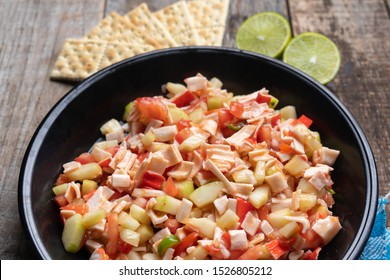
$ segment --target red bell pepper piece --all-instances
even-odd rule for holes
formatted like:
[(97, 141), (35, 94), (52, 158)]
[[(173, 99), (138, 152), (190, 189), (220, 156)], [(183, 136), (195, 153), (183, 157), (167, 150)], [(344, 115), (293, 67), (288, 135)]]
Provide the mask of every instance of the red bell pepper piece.
[(79, 156), (75, 158), (75, 162), (76, 161), (82, 164), (86, 164), (88, 163), (95, 162), (95, 159), (88, 153), (86, 152), (79, 155)]
[(269, 105), (271, 100), (272, 96), (267, 94), (261, 93), (259, 91), (257, 98), (256, 97), (256, 102), (260, 104), (263, 103), (265, 103)]
[(63, 207), (67, 205), (68, 203), (68, 202), (65, 197), (64, 195), (58, 195), (54, 197), (54, 201), (56, 202), (59, 207)]
[(172, 178), (173, 177), (168, 177), (168, 178), (164, 185), (163, 186), (163, 191), (167, 194), (173, 197), (176, 197), (177, 193), (178, 195), (179, 190), (175, 184)]
[(194, 95), (188, 90), (183, 93), (176, 95), (173, 99), (172, 97), (172, 101), (178, 108), (183, 107), (189, 105), (190, 102), (195, 99)]
[(154, 97), (139, 97), (138, 99), (137, 97), (135, 104), (139, 110), (141, 114), (142, 117), (145, 117), (151, 119), (155, 119), (163, 121), (167, 120), (166, 119), (168, 114), (168, 110), (167, 107), (160, 98)]
[(237, 197), (237, 208), (236, 213), (239, 218), (239, 222), (242, 223), (247, 213), (252, 210), (255, 210), (255, 208), (247, 201), (241, 198)]
[(178, 256), (179, 255), (184, 252), (187, 248), (194, 245), (197, 241), (199, 237), (199, 235), (197, 232), (193, 232), (189, 234), (175, 247), (174, 257)]
[(280, 121), (281, 117), (280, 119), (280, 113), (276, 113), (278, 114), (273, 115), (271, 118), (270, 122), (272, 127), (275, 127), (273, 126), (277, 125), (278, 121)]
[(176, 141), (180, 144), (189, 137), (193, 135), (193, 134), (190, 129), (191, 128), (187, 127), (183, 129), (178, 132), (175, 137)]
[(297, 119), (297, 120), (303, 124), (307, 127), (309, 128), (313, 122), (312, 120), (303, 114)]
[(221, 108), (217, 110), (218, 116), (218, 120), (219, 126), (225, 126), (228, 124), (233, 122), (234, 118), (234, 117), (231, 113), (229, 109), (225, 108)]
[(176, 126), (178, 130), (179, 131), (180, 131), (185, 128), (188, 128), (192, 126), (192, 121), (190, 120), (183, 119), (179, 121), (178, 121), (176, 125)]
[(238, 102), (238, 101), (234, 101), (230, 103), (230, 113), (234, 116), (238, 118), (241, 118), (244, 111), (244, 105)]
[(157, 173), (147, 170), (144, 175), (143, 178), (142, 182), (142, 186), (146, 187), (150, 187), (154, 189), (161, 189), (162, 186), (165, 180), (164, 176), (161, 175)]

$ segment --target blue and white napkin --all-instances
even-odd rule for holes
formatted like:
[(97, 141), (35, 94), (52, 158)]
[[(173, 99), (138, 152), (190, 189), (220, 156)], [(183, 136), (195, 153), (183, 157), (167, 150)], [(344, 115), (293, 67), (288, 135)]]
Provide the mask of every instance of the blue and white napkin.
[(376, 217), (373, 228), (371, 234), (363, 251), (359, 259), (362, 260), (390, 260), (390, 228), (386, 228), (386, 206), (390, 200), (390, 193), (383, 197), (379, 197), (378, 203), (378, 207)]

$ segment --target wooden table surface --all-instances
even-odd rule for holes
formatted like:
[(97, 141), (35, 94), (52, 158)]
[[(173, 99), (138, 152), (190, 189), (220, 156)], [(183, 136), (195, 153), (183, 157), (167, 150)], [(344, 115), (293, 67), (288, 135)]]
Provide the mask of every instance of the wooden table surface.
[[(51, 108), (73, 85), (50, 81), (49, 77), (52, 67), (65, 39), (69, 37), (76, 38), (82, 37), (106, 15), (112, 11), (124, 14), (144, 0), (0, 0), (0, 187), (0, 259), (32, 259), (33, 255), (22, 229), (18, 214), (17, 192), (19, 171), (24, 154), (31, 137), (41, 121)], [(368, 139), (375, 156), (378, 170), (380, 194), (383, 195), (390, 190), (390, 49), (390, 0), (241, 0), (231, 0), (223, 46), (235, 47), (235, 35), (240, 24), (249, 16), (261, 11), (277, 11), (290, 20), (294, 35), (309, 31), (320, 32), (331, 38), (341, 50), (342, 61), (340, 70), (336, 78), (326, 86), (334, 92), (358, 120)], [(146, 1), (152, 11), (174, 2), (175, 0)]]

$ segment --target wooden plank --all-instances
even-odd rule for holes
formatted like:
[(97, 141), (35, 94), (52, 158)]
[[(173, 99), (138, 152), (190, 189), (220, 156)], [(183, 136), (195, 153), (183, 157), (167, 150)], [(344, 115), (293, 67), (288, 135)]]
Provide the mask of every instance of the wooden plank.
[(140, 4), (145, 2), (148, 6), (151, 11), (153, 12), (178, 1), (179, 0), (164, 0), (154, 1), (136, 0), (132, 0), (128, 1), (124, 0), (107, 0), (106, 3), (106, 8), (105, 13), (108, 14), (113, 11), (115, 11), (121, 14), (126, 14), (126, 13)]
[(319, 0), (305, 1), (289, 0), (293, 27), (295, 34), (310, 31), (322, 33), (331, 38), (340, 48), (342, 60), (341, 68), (336, 78), (328, 86), (342, 101), (354, 115), (363, 129), (371, 145), (377, 162), (380, 190), (382, 195), (390, 191), (390, 143), (390, 136), (389, 132), (390, 122), (390, 108), (388, 103), (390, 90), (389, 82), (390, 72), (389, 62), (390, 58), (390, 39), (390, 25), (386, 7), (383, 0), (352, 1), (344, 0), (329, 0), (325, 1)]
[(0, 230), (0, 253), (1, 259), (30, 259), (32, 255), (22, 231), (18, 217), (17, 200), (17, 178), (25, 150), (33, 134), (40, 122), (53, 105), (70, 89), (70, 85), (53, 82), (49, 80), (51, 68), (66, 37), (80, 37), (96, 23), (103, 16), (104, 1), (87, 0), (57, 1), (26, 1), (1, 1), (0, 34), (0, 126), (2, 130), (0, 137), (0, 192), (0, 221), (1, 225)]

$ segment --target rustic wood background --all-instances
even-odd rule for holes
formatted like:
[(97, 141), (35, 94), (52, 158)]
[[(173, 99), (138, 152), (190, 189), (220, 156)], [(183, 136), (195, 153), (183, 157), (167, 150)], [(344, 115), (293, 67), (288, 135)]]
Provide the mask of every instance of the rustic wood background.
[[(109, 12), (116, 11), (123, 14), (142, 2), (142, 0), (0, 0), (0, 196), (0, 259), (29, 259), (33, 256), (22, 230), (18, 215), (17, 194), (18, 174), (27, 145), (40, 122), (55, 103), (70, 89), (72, 85), (50, 81), (49, 76), (51, 69), (65, 39), (69, 37), (77, 38), (82, 36)], [(342, 58), (341, 68), (336, 78), (327, 85), (342, 101), (358, 120), (370, 143), (376, 159), (381, 196), (390, 191), (390, 78), (390, 0), (241, 0), (230, 0), (230, 10), (224, 42), (224, 46), (235, 47), (235, 35), (238, 27), (248, 16), (264, 11), (277, 11), (290, 20), (295, 35), (308, 31), (320, 32), (331, 38), (340, 47)], [(147, 2), (151, 10), (156, 10), (177, 0), (156, 0)]]

